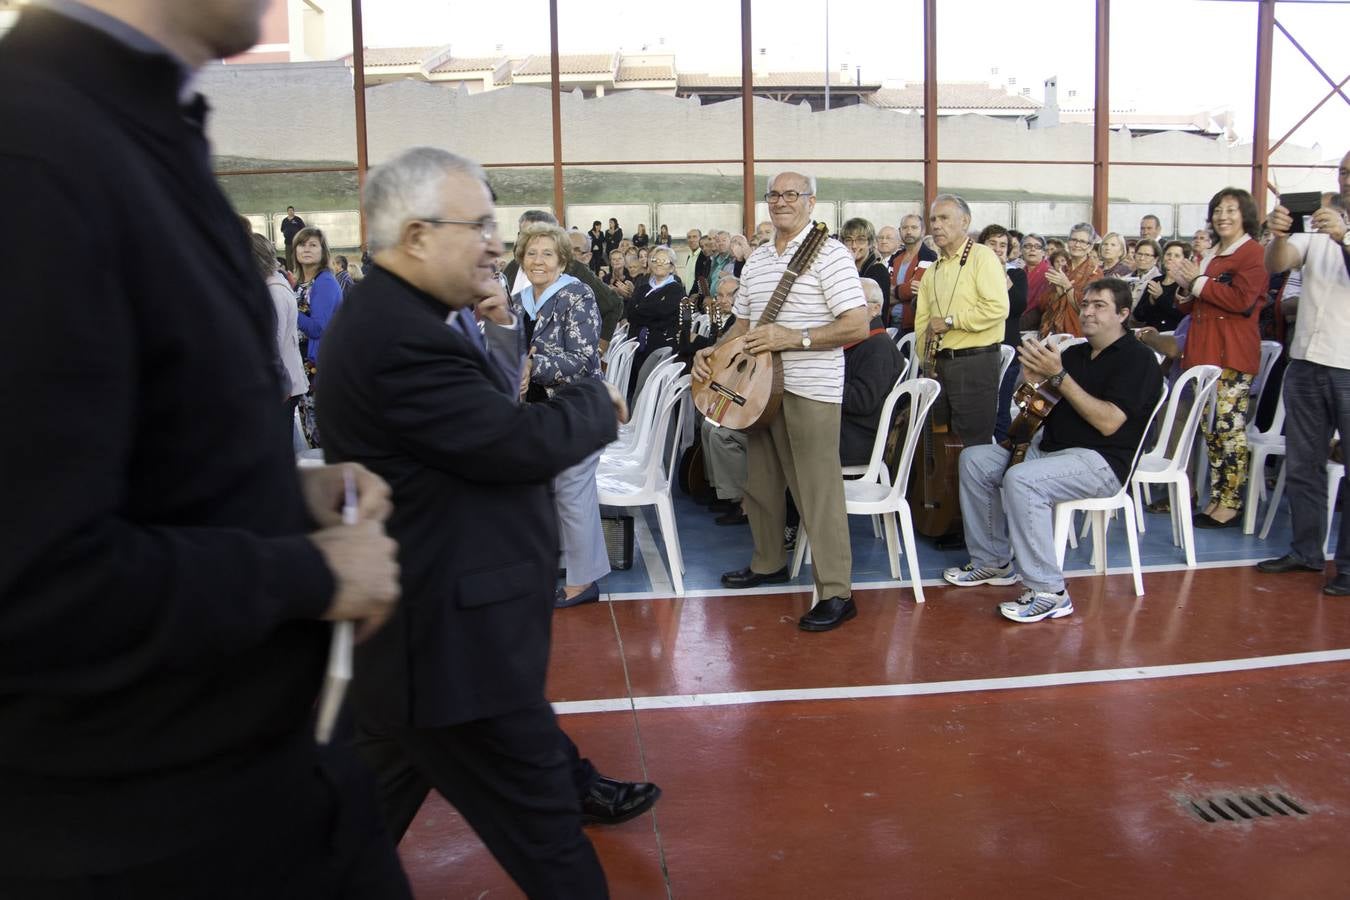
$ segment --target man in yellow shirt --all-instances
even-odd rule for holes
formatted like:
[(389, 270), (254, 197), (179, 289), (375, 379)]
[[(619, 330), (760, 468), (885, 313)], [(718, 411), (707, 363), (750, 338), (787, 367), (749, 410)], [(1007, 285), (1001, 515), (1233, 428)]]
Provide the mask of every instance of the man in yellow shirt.
[(936, 367), (942, 390), (932, 409), (933, 422), (949, 426), (967, 447), (989, 443), (994, 433), (999, 384), (1000, 348), (1009, 307), (1005, 269), (992, 250), (970, 238), (971, 213), (968, 204), (957, 195), (940, 194), (930, 209), (930, 232), (941, 256), (920, 283), (915, 312), (916, 358), (922, 359), (929, 340), (937, 340)]

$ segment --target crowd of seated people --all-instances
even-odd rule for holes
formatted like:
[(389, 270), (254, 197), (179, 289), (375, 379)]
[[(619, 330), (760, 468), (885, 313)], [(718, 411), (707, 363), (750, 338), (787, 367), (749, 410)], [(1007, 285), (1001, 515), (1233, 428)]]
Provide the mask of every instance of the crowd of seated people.
[[(1204, 432), (1210, 466), (1207, 495), (1197, 500), (1197, 527), (1228, 528), (1239, 522), (1247, 479), (1270, 474), (1247, 472), (1246, 424), (1257, 412), (1248, 406), (1264, 339), (1288, 343), (1297, 309), (1301, 273), (1268, 274), (1261, 260), (1261, 222), (1253, 200), (1243, 191), (1231, 188), (1214, 196), (1206, 225), (1187, 240), (1165, 240), (1158, 216), (1144, 216), (1136, 238), (1113, 232), (1101, 235), (1087, 222), (1075, 224), (1063, 238), (988, 224), (970, 237), (993, 250), (1005, 269), (1009, 301), (1004, 343), (1016, 349), (1025, 335), (1083, 337), (1079, 315), (1089, 286), (1113, 278), (1125, 283), (1130, 296), (1128, 327), (1161, 356), (1169, 379), (1194, 365), (1220, 365), (1217, 413)], [(635, 223), (629, 238), (616, 218), (570, 231), (569, 271), (576, 303), (603, 307), (598, 328), (587, 328), (588, 377), (599, 377), (598, 362), (616, 325), (625, 323), (627, 337), (638, 341), (627, 390), (631, 402), (644, 360), (665, 347), (687, 364), (697, 350), (716, 342), (734, 320), (731, 309), (748, 256), (774, 234), (767, 221), (747, 235), (716, 228), (689, 228), (677, 246), (667, 224)], [(286, 408), (297, 408), (307, 442), (319, 446), (318, 427), (312, 416), (316, 351), (326, 324), (362, 270), (332, 258), (321, 230), (297, 226), (285, 262), (266, 274), (270, 289), (295, 319), (294, 328), (278, 330), (281, 360), (298, 356), (305, 379), (293, 378)], [(861, 217), (847, 220), (837, 236), (850, 252), (874, 309), (872, 334), (865, 346), (893, 343), (913, 330), (919, 285), (939, 257), (919, 215), (906, 215), (897, 223), (880, 225)], [(719, 526), (745, 524), (740, 495), (746, 479), (744, 434), (723, 428), (700, 427), (698, 437), (712, 494), (708, 502)], [(856, 456), (871, 442), (859, 424), (874, 419), (902, 361), (898, 352), (883, 365), (846, 365), (848, 381), (873, 402), (845, 417), (845, 446)], [(603, 547), (592, 509), (585, 511), (586, 524), (573, 526), (574, 542), (591, 546), (570, 554), (577, 572), (559, 592), (559, 606), (595, 599)], [(1012, 391), (1024, 375), (1017, 359), (1007, 368), (999, 393), (996, 440), (1008, 434)], [(517, 271), (506, 292), (519, 304), (526, 279)], [(571, 505), (593, 506), (592, 497), (572, 490)], [(787, 544), (796, 539), (790, 497)], [(708, 316), (710, 325), (699, 331), (692, 315)], [(1149, 511), (1166, 512), (1166, 498), (1150, 504)], [(850, 346), (846, 361), (860, 355)], [(538, 300), (525, 307), (532, 317)]]

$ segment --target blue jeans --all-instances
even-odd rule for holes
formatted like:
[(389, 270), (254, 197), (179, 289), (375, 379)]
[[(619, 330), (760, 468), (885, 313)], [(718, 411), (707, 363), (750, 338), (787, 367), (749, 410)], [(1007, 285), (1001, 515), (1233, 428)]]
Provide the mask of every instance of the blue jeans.
[(1064, 589), (1063, 573), (1056, 561), (1053, 540), (1054, 505), (1062, 501), (1111, 496), (1121, 489), (1119, 480), (1104, 458), (1095, 451), (1075, 447), (1046, 454), (1036, 445), (1030, 448), (1025, 461), (1007, 470), (1010, 452), (996, 444), (967, 447), (960, 455), (960, 499), (966, 542), (971, 561), (977, 566), (999, 566), (1013, 559), (1025, 585), (1035, 591), (1056, 592)]
[[(1332, 432), (1339, 428), (1343, 441), (1350, 441), (1350, 371), (1301, 360), (1292, 359), (1284, 374), (1283, 393), (1285, 406), (1286, 464), (1286, 486), (1291, 514), (1292, 533), (1291, 554), (1309, 566), (1322, 567), (1327, 513), (1325, 464)], [(1350, 533), (1342, 524), (1335, 546), (1337, 574), (1350, 574)], [(1252, 472), (1250, 477), (1263, 477), (1263, 473)]]

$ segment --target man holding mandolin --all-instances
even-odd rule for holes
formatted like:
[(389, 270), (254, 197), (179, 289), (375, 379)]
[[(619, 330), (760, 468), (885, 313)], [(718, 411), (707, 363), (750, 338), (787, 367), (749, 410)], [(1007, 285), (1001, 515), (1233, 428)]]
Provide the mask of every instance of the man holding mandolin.
[[(754, 539), (754, 554), (747, 568), (722, 575), (722, 583), (732, 589), (787, 582), (788, 572), (783, 536), (786, 515), (785, 488), (791, 490), (812, 545), (819, 602), (798, 622), (803, 631), (828, 631), (857, 615), (851, 592), (851, 553), (840, 466), (839, 442), (844, 373), (843, 346), (868, 337), (868, 313), (852, 254), (811, 220), (816, 191), (814, 178), (786, 171), (771, 180), (765, 197), (774, 229), (773, 238), (756, 249), (746, 262), (734, 308), (736, 321), (717, 346), (697, 352), (692, 371), (697, 405), (712, 422), (748, 430), (748, 472), (743, 501)], [(759, 410), (758, 418), (747, 420), (749, 410)]]
[[(1014, 584), (1020, 578), (1026, 587), (1017, 599), (1000, 604), (999, 613), (1014, 622), (1029, 623), (1070, 615), (1074, 611), (1055, 552), (1053, 536), (1054, 505), (1062, 501), (1114, 495), (1128, 479), (1133, 460), (1162, 389), (1162, 376), (1154, 354), (1125, 327), (1134, 301), (1127, 283), (1113, 278), (1090, 282), (1078, 312), (1085, 342), (1062, 352), (1032, 337), (1022, 342), (1018, 353), (1027, 382), (1043, 389), (1052, 405), (1031, 447), (988, 444), (967, 447), (960, 456), (960, 498), (970, 562), (944, 571), (944, 579), (959, 587)], [(1024, 430), (1025, 412), (1009, 433), (1029, 442), (1036, 426)]]

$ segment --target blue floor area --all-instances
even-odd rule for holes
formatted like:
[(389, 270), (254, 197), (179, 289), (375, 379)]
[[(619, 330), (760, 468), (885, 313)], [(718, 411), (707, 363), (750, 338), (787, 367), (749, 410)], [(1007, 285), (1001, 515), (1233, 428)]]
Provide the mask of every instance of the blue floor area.
[[(677, 489), (674, 493), (675, 510), (685, 567), (685, 592), (709, 591), (722, 592), (720, 574), (748, 566), (753, 549), (749, 526), (718, 526), (714, 522), (714, 515)], [(1279, 556), (1288, 551), (1290, 531), (1286, 500), (1281, 499), (1281, 509), (1266, 541), (1257, 538), (1266, 507), (1262, 506), (1254, 535), (1244, 535), (1240, 527), (1218, 530), (1195, 528), (1196, 558), (1199, 564)], [(884, 539), (874, 537), (870, 517), (849, 516), (852, 554), (854, 585), (893, 584)], [(1170, 517), (1166, 514), (1146, 514), (1146, 532), (1140, 536), (1141, 565), (1184, 566), (1184, 552), (1171, 542)], [(600, 582), (601, 590), (611, 594), (648, 593), (654, 588), (636, 539), (633, 568), (625, 571), (616, 570)], [(941, 551), (923, 535), (915, 535), (923, 580), (939, 579), (944, 568), (967, 562), (966, 551)], [(1116, 522), (1107, 531), (1108, 567), (1129, 567), (1128, 543)], [(1066, 572), (1091, 570), (1091, 533), (1076, 549), (1068, 548), (1065, 565)], [(670, 566), (655, 513), (651, 507), (628, 511), (643, 516), (663, 567)], [(794, 584), (811, 585), (811, 569), (806, 565)], [(908, 560), (902, 560), (904, 580), (908, 580)]]

